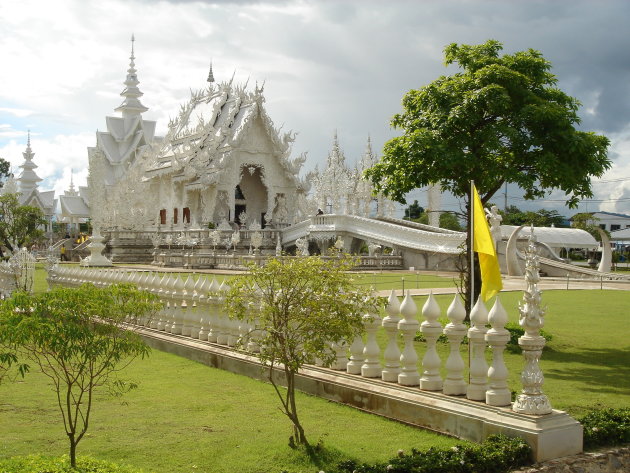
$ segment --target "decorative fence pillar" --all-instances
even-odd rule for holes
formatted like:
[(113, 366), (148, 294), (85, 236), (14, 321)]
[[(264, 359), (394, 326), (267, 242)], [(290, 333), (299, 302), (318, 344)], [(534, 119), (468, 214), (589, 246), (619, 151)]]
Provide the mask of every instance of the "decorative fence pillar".
[(380, 353), (380, 349), (376, 340), (376, 333), (381, 323), (381, 318), (375, 313), (372, 314), (368, 313), (363, 316), (364, 325), (367, 336), (366, 344), (364, 350), (364, 363), (361, 368), (361, 376), (369, 378), (381, 377)]
[(209, 314), (207, 315), (208, 319), (208, 331), (207, 340), (213, 343), (217, 343), (218, 333), (219, 335), (218, 324), (218, 310), (217, 308), (219, 303), (218, 294), (220, 286), (214, 277), (208, 289)]
[(450, 347), (450, 352), (446, 362), (447, 375), (443, 385), (443, 393), (449, 395), (462, 395), (466, 394), (467, 386), (464, 380), (463, 373), (465, 366), (460, 350), (461, 343), (467, 331), (467, 327), (462, 323), (466, 316), (466, 312), (459, 296), (457, 293), (447, 311), (447, 316), (450, 322), (444, 328), (443, 333), (447, 336)]
[(491, 347), (493, 354), (492, 364), (488, 371), (489, 388), (486, 393), (486, 403), (493, 406), (506, 406), (511, 404), (511, 393), (507, 384), (508, 373), (503, 356), (506, 345), (510, 338), (509, 331), (504, 328), (508, 320), (507, 314), (500, 301), (497, 295), (494, 305), (489, 314), (489, 322), (491, 327), (485, 335), (485, 339)]
[(420, 382), (420, 376), (417, 369), (418, 356), (415, 350), (414, 342), (414, 338), (420, 324), (415, 318), (417, 311), (417, 307), (412, 298), (408, 289), (406, 295), (400, 307), (400, 312), (403, 317), (398, 323), (398, 328), (403, 335), (404, 339), (404, 348), (400, 357), (401, 367), (401, 372), (398, 376), (398, 383), (405, 386), (417, 386)]
[(470, 359), (470, 367), (469, 371), (470, 379), (466, 394), (468, 399), (478, 401), (485, 401), (486, 397), (488, 367), (485, 357), (485, 350), (486, 346), (485, 337), (487, 330), (486, 326), (488, 322), (488, 312), (486, 307), (480, 297), (472, 309), (470, 317), (471, 327), (468, 331), (468, 336), (471, 354)]
[(363, 357), (364, 345), (362, 334), (358, 334), (354, 339), (349, 349), (351, 355), (349, 360), (346, 366), (347, 373), (361, 375), (361, 368), (364, 362), (364, 355)]
[(523, 301), (519, 306), (519, 324), (525, 329), (525, 334), (517, 340), (522, 350), (525, 361), (525, 366), (521, 376), (523, 387), (521, 394), (517, 396), (516, 400), (513, 405), (513, 410), (520, 413), (536, 415), (542, 415), (552, 413), (552, 408), (550, 402), (542, 390), (544, 379), (543, 373), (539, 366), (539, 362), (546, 340), (541, 336), (539, 331), (544, 325), (544, 317), (545, 311), (541, 306), (541, 291), (536, 287), (539, 280), (539, 257), (535, 247), (536, 238), (532, 229), (528, 246), (526, 250), (526, 273), (525, 278), (527, 286), (523, 296)]
[(385, 310), (388, 314), (382, 321), (382, 325), (388, 337), (388, 344), (385, 350), (384, 355), (385, 363), (382, 372), (382, 380), (390, 382), (398, 382), (398, 377), (401, 372), (400, 363), (401, 353), (397, 341), (400, 306), (399, 300), (395, 294), (395, 290), (392, 289)]
[(442, 327), (438, 320), (440, 313), (440, 308), (431, 292), (422, 310), (422, 314), (426, 320), (421, 324), (421, 330), (426, 340), (427, 345), (427, 349), (422, 362), (424, 370), (420, 382), (420, 388), (424, 390), (435, 391), (442, 390), (443, 383), (440, 374), (440, 369), (441, 361), (437, 352), (436, 347), (437, 340), (442, 332)]

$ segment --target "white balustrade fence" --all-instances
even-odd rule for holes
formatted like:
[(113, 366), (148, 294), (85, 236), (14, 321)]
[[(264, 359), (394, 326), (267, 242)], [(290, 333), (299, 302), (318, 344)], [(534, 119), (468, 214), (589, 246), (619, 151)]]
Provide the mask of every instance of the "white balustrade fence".
[[(468, 330), (464, 324), (465, 310), (457, 294), (446, 312), (449, 322), (444, 326), (440, 323), (441, 309), (431, 293), (421, 311), (422, 323), (417, 320), (417, 307), (408, 290), (401, 302), (392, 290), (385, 308), (387, 316), (382, 319), (376, 314), (367, 314), (363, 317), (365, 330), (363, 335), (345, 343), (330, 345), (337, 356), (332, 368), (367, 378), (377, 378), (404, 386), (418, 386), (422, 390), (440, 392), (447, 395), (462, 396), (494, 406), (508, 406), (511, 402), (511, 393), (507, 386), (508, 372), (503, 359), (503, 354), (510, 335), (506, 328), (507, 314), (498, 298), (489, 313), (482, 301), (477, 301), (471, 315), (471, 326)], [(89, 283), (99, 286), (127, 282), (156, 295), (163, 303), (163, 308), (153, 319), (133, 320), (129, 322), (157, 330), (231, 347), (240, 347), (254, 353), (260, 352), (259, 333), (254, 325), (229, 318), (224, 309), (225, 292), (230, 288), (225, 282), (200, 277), (196, 280), (190, 275), (164, 274), (113, 269), (65, 268), (56, 265), (49, 273), (49, 284), (71, 287)], [(419, 358), (414, 340), (419, 330), (425, 336), (426, 346), (419, 371)], [(437, 349), (437, 340), (443, 334), (448, 338), (449, 352), (447, 360), (442, 360)], [(468, 350), (461, 344), (467, 336), (471, 354), (468, 373), (462, 353)], [(380, 329), (385, 331), (386, 346), (383, 353), (376, 336)], [(489, 368), (486, 362), (485, 353), (486, 346), (492, 350), (492, 362)], [(447, 378), (442, 378), (440, 369), (444, 365)]]

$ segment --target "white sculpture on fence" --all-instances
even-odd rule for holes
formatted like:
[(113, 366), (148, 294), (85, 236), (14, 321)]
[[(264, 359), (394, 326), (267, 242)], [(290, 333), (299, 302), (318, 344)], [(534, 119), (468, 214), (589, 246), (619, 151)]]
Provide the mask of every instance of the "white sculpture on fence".
[(540, 334), (540, 330), (544, 325), (544, 317), (545, 311), (541, 306), (541, 292), (536, 285), (540, 279), (539, 272), (539, 256), (536, 249), (536, 238), (532, 229), (528, 246), (526, 250), (526, 271), (525, 278), (527, 286), (523, 296), (523, 301), (519, 306), (520, 319), (519, 323), (526, 333), (517, 340), (522, 349), (526, 364), (521, 376), (523, 387), (522, 393), (517, 398), (513, 406), (513, 411), (528, 414), (539, 415), (552, 413), (552, 409), (549, 400), (542, 390), (544, 377), (539, 365), (539, 360), (546, 341)]
[(33, 279), (35, 268), (35, 258), (27, 249), (23, 247), (13, 254), (9, 260), (9, 265), (14, 276), (15, 280), (15, 289), (19, 291), (31, 292), (33, 284)]
[(298, 251), (297, 252), (298, 256), (309, 256), (308, 244), (308, 240), (304, 237), (296, 240), (295, 244)]
[(487, 219), (490, 225), (490, 230), (495, 246), (495, 250), (498, 250), (498, 243), (502, 240), (501, 227), (501, 222), (503, 218), (499, 213), (497, 206), (493, 205), (490, 209), (485, 209)]

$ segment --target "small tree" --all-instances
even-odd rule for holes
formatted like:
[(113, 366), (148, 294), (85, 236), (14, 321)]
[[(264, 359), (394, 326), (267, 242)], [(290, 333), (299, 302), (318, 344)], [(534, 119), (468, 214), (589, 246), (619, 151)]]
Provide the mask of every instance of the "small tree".
[(409, 220), (414, 220), (419, 218), (425, 212), (424, 208), (420, 206), (417, 200), (413, 200), (415, 201), (405, 209), (405, 214), (404, 219)]
[[(14, 251), (23, 246), (27, 246), (42, 236), (44, 232), (41, 228), (46, 222), (42, 212), (39, 208), (26, 205), (20, 205), (17, 194), (8, 193), (0, 196), (0, 246), (3, 245), (11, 251)], [(0, 256), (2, 256), (1, 249)]]
[(115, 394), (121, 394), (136, 386), (121, 379), (116, 375), (138, 356), (143, 357), (149, 353), (149, 348), (124, 322), (128, 319), (134, 320), (151, 314), (159, 307), (154, 295), (139, 291), (130, 285), (115, 285), (108, 288), (97, 288), (92, 285), (86, 284), (77, 289), (60, 288), (38, 295), (19, 293), (0, 304), (0, 342), (20, 348), (20, 354), (40, 368), (41, 372), (51, 380), (70, 445), (70, 459), (72, 467), (76, 467), (76, 448), (88, 429), (95, 391), (105, 387)]
[(3, 187), (6, 179), (7, 178), (13, 174), (10, 171), (10, 162), (0, 157), (0, 188)]
[[(318, 359), (328, 366), (335, 360), (332, 343), (343, 344), (353, 339), (363, 328), (362, 317), (377, 308), (377, 299), (370, 295), (370, 290), (354, 286), (351, 277), (345, 272), (352, 268), (354, 261), (343, 257), (326, 260), (316, 257), (274, 259), (261, 267), (250, 265), (250, 274), (235, 278), (226, 297), (226, 306), (230, 316), (246, 320), (257, 328), (253, 334), (261, 348), (259, 358), (268, 369), (268, 378), (281, 401), (281, 410), (293, 423), (293, 434), (290, 438), (290, 445), (300, 444), (309, 446), (304, 430), (299, 419), (295, 396), (295, 377), (301, 367)], [(278, 376), (273, 373), (277, 369), (284, 370), (286, 390), (280, 389)]]

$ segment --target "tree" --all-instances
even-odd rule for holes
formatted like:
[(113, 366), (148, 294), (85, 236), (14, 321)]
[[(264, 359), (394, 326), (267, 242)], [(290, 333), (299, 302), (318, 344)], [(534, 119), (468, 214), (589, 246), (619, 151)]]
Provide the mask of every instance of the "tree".
[[(445, 49), (445, 64), (459, 66), (460, 71), (450, 76), (442, 76), (423, 88), (409, 91), (403, 98), (403, 112), (394, 116), (391, 122), (393, 128), (403, 129), (403, 135), (386, 142), (381, 161), (365, 172), (377, 190), (383, 192), (389, 197), (404, 203), (404, 195), (415, 188), (437, 184), (457, 197), (466, 198), (466, 205), (470, 207), (470, 184), (473, 180), (485, 205), (506, 182), (519, 184), (526, 199), (543, 198), (549, 190), (562, 189), (567, 196), (567, 204), (574, 208), (580, 199), (592, 196), (590, 176), (600, 176), (612, 165), (607, 156), (608, 141), (606, 137), (575, 129), (580, 121), (577, 113), (580, 103), (557, 88), (557, 78), (550, 72), (551, 66), (539, 51), (531, 49), (501, 56), (502, 44), (492, 39), (481, 45), (466, 45), (450, 44)], [(471, 300), (468, 289), (465, 296), (469, 308)]]
[(414, 200), (413, 204), (409, 205), (405, 210), (405, 214), (404, 219), (409, 220), (414, 220), (419, 218), (424, 212), (424, 208), (419, 205), (417, 200)]
[[(456, 231), (463, 231), (462, 225), (460, 223), (456, 214), (452, 212), (441, 212), (439, 219), (439, 227)], [(418, 223), (429, 225), (429, 214), (423, 211), (418, 217), (412, 220)]]
[[(20, 205), (17, 194), (8, 193), (0, 196), (0, 244), (13, 251), (21, 247), (26, 246), (35, 241), (43, 235), (43, 231), (40, 227), (46, 223), (41, 209), (26, 205)], [(2, 256), (1, 248), (0, 250), (0, 256)]]
[[(574, 215), (571, 219), (572, 227), (584, 230), (591, 234), (597, 241), (601, 241), (600, 227), (598, 226), (599, 218), (594, 216), (594, 213), (586, 212), (582, 212)], [(604, 229), (601, 229), (609, 236), (610, 236), (609, 232)]]
[(566, 226), (565, 223), (566, 219), (555, 210), (540, 209), (536, 211), (528, 211), (524, 212), (512, 205), (505, 211), (500, 211), (500, 214), (504, 217), (502, 223), (506, 225), (516, 225), (516, 226), (533, 224), (536, 227), (561, 227)]
[(10, 171), (10, 162), (0, 157), (0, 188), (3, 187), (5, 179), (10, 176), (12, 175)]
[[(260, 360), (268, 369), (268, 378), (275, 390), (281, 403), (281, 410), (293, 423), (293, 434), (290, 438), (290, 445), (300, 444), (309, 447), (304, 430), (299, 419), (295, 396), (295, 376), (303, 365), (320, 360), (327, 366), (331, 365), (335, 358), (331, 343), (342, 344), (353, 339), (363, 328), (362, 316), (377, 309), (377, 302), (368, 289), (355, 287), (348, 272), (355, 262), (344, 257), (325, 260), (318, 257), (302, 257), (297, 258), (272, 259), (264, 266), (250, 265), (250, 274), (235, 278), (226, 296), (226, 307), (230, 317), (246, 320), (257, 328), (250, 334), (260, 346)], [(277, 368), (283, 371), (287, 390), (281, 390), (278, 377), (274, 372)]]
[(137, 357), (145, 357), (149, 352), (149, 347), (124, 323), (128, 319), (133, 320), (151, 315), (158, 307), (155, 296), (138, 290), (130, 285), (116, 285), (101, 289), (87, 283), (79, 288), (56, 288), (48, 292), (36, 295), (17, 293), (10, 299), (0, 302), (0, 344), (18, 347), (20, 355), (35, 365), (51, 380), (70, 446), (71, 466), (76, 467), (76, 448), (88, 429), (95, 391), (106, 388), (112, 393), (120, 394), (136, 386), (119, 378), (117, 374)]

